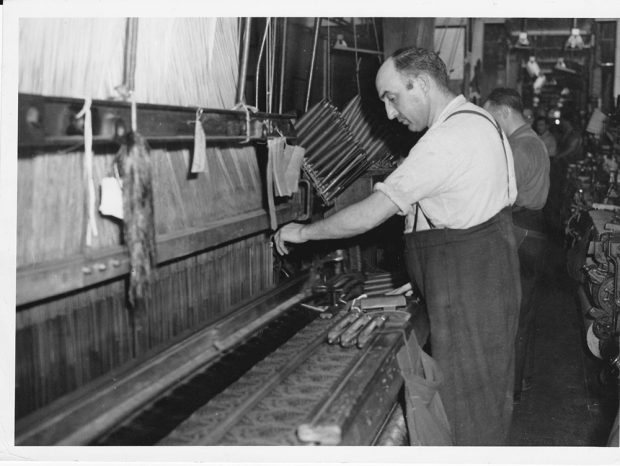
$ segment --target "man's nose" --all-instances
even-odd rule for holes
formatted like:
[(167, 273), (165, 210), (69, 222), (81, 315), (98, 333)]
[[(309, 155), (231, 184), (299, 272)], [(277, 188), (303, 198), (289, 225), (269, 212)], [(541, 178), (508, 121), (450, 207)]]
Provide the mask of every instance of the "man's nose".
[(394, 107), (389, 101), (385, 101), (385, 108), (388, 119), (392, 120), (393, 119), (398, 115), (398, 112)]

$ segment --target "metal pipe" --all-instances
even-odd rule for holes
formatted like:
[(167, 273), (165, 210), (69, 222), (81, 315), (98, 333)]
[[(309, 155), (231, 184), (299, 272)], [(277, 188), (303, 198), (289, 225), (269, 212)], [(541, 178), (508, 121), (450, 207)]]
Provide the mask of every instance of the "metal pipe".
[(310, 158), (315, 166), (320, 162), (322, 162), (327, 156), (330, 153), (341, 146), (348, 144), (347, 138), (343, 138), (338, 134), (330, 134), (328, 138), (323, 138), (322, 144), (313, 146), (307, 146), (307, 152), (310, 153)]
[(244, 19), (244, 31), (243, 44), (242, 57), (240, 65), (240, 71), (237, 86), (236, 99), (236, 103), (245, 103), (245, 86), (246, 82), (249, 53), (250, 40), (251, 20), (250, 16)]
[(283, 96), (284, 80), (286, 60), (287, 34), (287, 18), (283, 18), (283, 25), (282, 48), (280, 68), (280, 83), (278, 107), (278, 111), (281, 115), (283, 111)]
[(325, 127), (329, 125), (334, 125), (335, 121), (333, 115), (328, 115), (324, 118), (317, 121), (313, 128), (308, 131), (308, 133), (299, 135), (299, 138), (305, 141), (308, 141), (315, 137), (318, 132), (324, 130)]
[(321, 18), (319, 17), (315, 19), (314, 33), (313, 46), (309, 74), (308, 78), (306, 100), (305, 107), (305, 111), (308, 110), (311, 92), (312, 82), (317, 49), (319, 32), (321, 22)]
[[(332, 170), (344, 160), (349, 159), (352, 155), (350, 154), (356, 153), (358, 149), (353, 140), (349, 138), (343, 140), (344, 146), (342, 150), (340, 145), (330, 151), (325, 153), (325, 155), (320, 162), (316, 164), (316, 167), (323, 177), (329, 175), (328, 171)], [(337, 155), (338, 150), (341, 154)]]
[(305, 145), (306, 152), (313, 161), (321, 159), (320, 155), (325, 152), (326, 148), (340, 140), (341, 136), (339, 132), (333, 131), (327, 131), (317, 135), (319, 136), (308, 141)]
[(347, 178), (354, 171), (356, 166), (363, 164), (366, 157), (366, 153), (360, 149), (353, 158), (340, 164), (331, 171), (323, 180), (327, 186), (326, 190), (330, 190), (336, 184)]
[(303, 138), (303, 133), (307, 132), (318, 119), (322, 119), (328, 116), (332, 112), (328, 108), (324, 107), (319, 108), (313, 111), (314, 107), (307, 113), (297, 122), (296, 127), (298, 134)]
[(326, 58), (327, 80), (327, 99), (331, 99), (332, 90), (331, 81), (331, 36), (330, 21), (327, 21), (327, 49)]
[(343, 191), (347, 189), (351, 184), (362, 176), (365, 171), (369, 168), (370, 164), (362, 164), (353, 172), (342, 180), (341, 179), (340, 183), (334, 186), (330, 186), (325, 189), (326, 195), (329, 200), (333, 199), (339, 195)]
[(327, 101), (322, 101), (316, 104), (297, 121), (296, 128), (302, 132), (308, 127), (317, 119), (319, 115), (326, 114), (332, 111), (327, 105)]
[(314, 166), (317, 173), (322, 179), (339, 163), (344, 159), (349, 159), (355, 151), (355, 148), (349, 140), (343, 139), (340, 142), (324, 152), (319, 160), (314, 162)]
[(349, 186), (355, 181), (361, 177), (370, 167), (373, 163), (370, 161), (366, 161), (358, 166), (351, 174), (341, 181), (340, 186), (342, 190), (346, 189)]
[(366, 155), (364, 151), (358, 148), (356, 148), (355, 152), (351, 155), (338, 161), (338, 163), (324, 176), (323, 181), (327, 186), (328, 190), (330, 188), (334, 181), (338, 181), (347, 175), (351, 168), (358, 164)]

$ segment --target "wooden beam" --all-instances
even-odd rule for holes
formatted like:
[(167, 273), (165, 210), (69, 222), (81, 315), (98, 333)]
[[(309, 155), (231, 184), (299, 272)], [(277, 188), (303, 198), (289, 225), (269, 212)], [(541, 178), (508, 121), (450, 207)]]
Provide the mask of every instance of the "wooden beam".
[[(18, 306), (52, 297), (60, 294), (77, 290), (126, 275), (129, 271), (129, 258), (126, 246), (116, 246), (69, 258), (25, 266), (17, 269), (17, 286), (16, 305)], [(158, 236), (157, 241), (158, 264), (160, 264), (251, 235), (269, 230), (270, 225), (268, 213), (262, 209), (213, 222), (204, 226)], [(295, 219), (299, 213), (298, 206), (288, 203), (277, 208), (277, 215), (280, 223), (285, 223)]]

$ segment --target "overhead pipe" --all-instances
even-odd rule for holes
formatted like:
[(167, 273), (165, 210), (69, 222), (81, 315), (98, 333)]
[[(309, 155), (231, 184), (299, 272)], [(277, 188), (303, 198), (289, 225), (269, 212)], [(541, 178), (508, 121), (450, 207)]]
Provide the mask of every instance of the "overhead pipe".
[(281, 115), (283, 111), (283, 96), (284, 82), (286, 59), (287, 37), (287, 18), (283, 18), (282, 49), (280, 67), (280, 86), (279, 90), (278, 111)]
[(309, 73), (307, 85), (307, 90), (305, 107), (305, 111), (308, 110), (311, 92), (315, 61), (318, 43), (319, 32), (322, 18), (319, 17), (315, 18), (314, 33), (313, 46)]

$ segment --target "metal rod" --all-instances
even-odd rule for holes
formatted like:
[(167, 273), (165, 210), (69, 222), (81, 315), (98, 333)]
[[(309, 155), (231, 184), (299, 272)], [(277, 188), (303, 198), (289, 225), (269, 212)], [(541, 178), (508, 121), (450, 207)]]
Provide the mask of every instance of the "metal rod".
[(327, 21), (327, 50), (326, 57), (327, 79), (327, 98), (331, 100), (332, 91), (332, 87), (331, 80), (332, 76), (331, 69), (331, 32), (330, 21)]
[[(343, 145), (340, 144), (328, 152), (326, 152), (324, 157), (319, 161), (315, 163), (316, 170), (321, 173), (322, 177), (328, 175), (327, 171), (332, 169), (338, 165), (341, 161), (350, 157), (352, 153), (356, 151), (357, 147), (351, 138), (343, 138)], [(336, 155), (339, 150), (340, 156)]]
[(356, 148), (350, 139), (342, 139), (339, 143), (335, 145), (330, 149), (325, 151), (319, 160), (313, 161), (313, 165), (317, 173), (321, 178), (323, 180), (331, 170), (343, 160), (349, 159), (356, 150)]
[(245, 86), (246, 82), (249, 53), (250, 41), (251, 19), (250, 17), (245, 17), (242, 56), (240, 66), (240, 71), (237, 86), (236, 99), (236, 103), (245, 103)]
[(332, 180), (337, 181), (345, 177), (352, 167), (356, 165), (362, 159), (366, 156), (365, 152), (357, 147), (353, 154), (339, 160), (337, 164), (325, 175), (322, 181), (326, 184), (328, 189), (332, 186), (333, 182)]
[(317, 143), (306, 147), (307, 152), (310, 154), (310, 161), (314, 164), (324, 159), (324, 157), (330, 150), (330, 148), (341, 145), (347, 142), (345, 138), (342, 138), (340, 134), (328, 134)]
[(283, 97), (284, 81), (286, 62), (287, 35), (287, 18), (283, 18), (282, 46), (280, 68), (280, 84), (278, 105), (278, 112), (282, 114), (283, 108)]
[(322, 85), (322, 94), (324, 99), (328, 98), (327, 97), (328, 85), (328, 60), (329, 46), (328, 39), (324, 37), (323, 42), (323, 62)]
[(333, 114), (328, 114), (325, 118), (319, 119), (309, 131), (305, 134), (299, 134), (300, 140), (307, 141), (311, 140), (318, 132), (323, 130), (327, 125), (332, 125), (336, 122)]
[[(366, 157), (366, 153), (360, 149), (356, 154), (354, 158), (343, 162), (346, 163), (341, 163), (325, 177), (324, 182), (327, 186), (326, 190), (330, 190), (335, 185), (339, 182), (347, 178), (352, 172), (358, 164), (362, 164)], [(329, 178), (329, 184), (326, 182)]]
[(308, 78), (306, 100), (305, 107), (305, 111), (308, 110), (311, 92), (312, 82), (318, 42), (319, 31), (321, 22), (321, 18), (315, 18), (315, 20), (313, 46), (310, 66)]
[(322, 119), (328, 117), (331, 111), (328, 107), (324, 106), (315, 106), (302, 116), (302, 117), (296, 124), (296, 128), (299, 136), (303, 138), (303, 134), (307, 132), (314, 124), (317, 120)]

